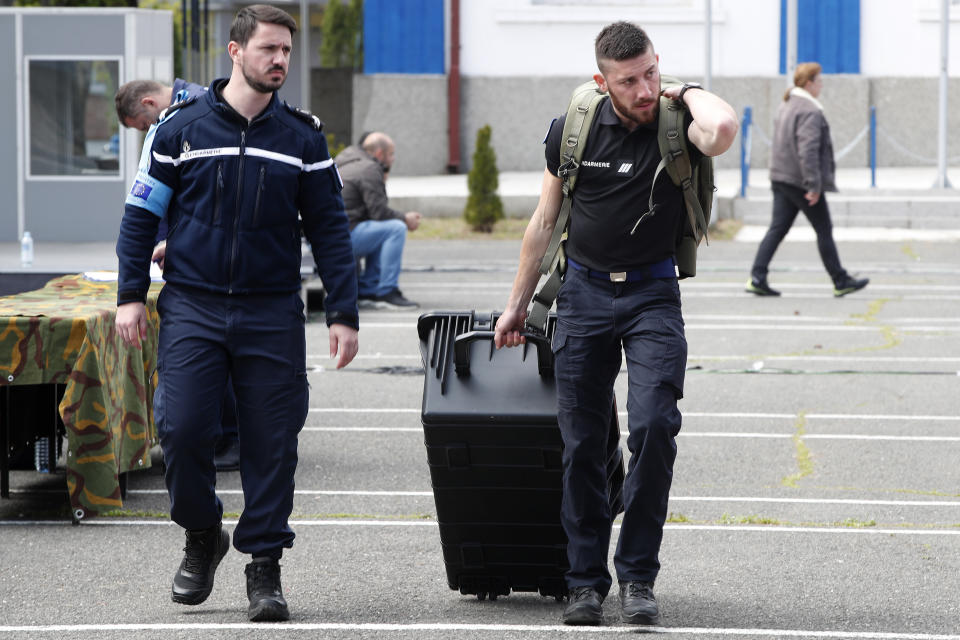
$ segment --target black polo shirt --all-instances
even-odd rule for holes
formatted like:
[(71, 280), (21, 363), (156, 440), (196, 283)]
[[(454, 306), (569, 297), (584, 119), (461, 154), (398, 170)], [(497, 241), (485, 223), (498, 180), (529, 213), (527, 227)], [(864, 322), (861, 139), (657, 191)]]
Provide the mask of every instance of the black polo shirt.
[[(657, 122), (637, 126), (632, 132), (622, 125), (608, 98), (602, 102), (590, 130), (574, 192), (566, 251), (568, 256), (591, 269), (608, 272), (632, 270), (673, 256), (681, 235), (686, 214), (681, 190), (674, 185), (666, 171), (662, 171), (655, 186), (654, 201), (658, 206), (655, 214), (646, 218), (631, 236), (631, 231), (639, 218), (648, 208), (650, 190), (656, 169), (661, 159), (657, 137)], [(545, 140), (547, 169), (556, 176), (560, 160), (560, 147), (565, 114), (553, 122)], [(692, 163), (698, 161), (702, 154), (692, 143), (689, 147)]]

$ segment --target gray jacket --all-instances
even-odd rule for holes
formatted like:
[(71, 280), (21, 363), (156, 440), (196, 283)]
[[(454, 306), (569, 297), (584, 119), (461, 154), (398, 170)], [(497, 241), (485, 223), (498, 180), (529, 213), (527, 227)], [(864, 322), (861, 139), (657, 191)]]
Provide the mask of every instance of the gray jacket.
[(836, 191), (834, 155), (829, 126), (822, 112), (814, 102), (801, 96), (793, 95), (781, 104), (775, 122), (769, 180), (787, 183), (802, 188), (808, 192)]
[(334, 159), (340, 172), (343, 185), (342, 195), (351, 230), (361, 222), (368, 220), (386, 220), (394, 218), (405, 220), (404, 213), (390, 208), (385, 188), (384, 171), (379, 162), (355, 144), (343, 149)]

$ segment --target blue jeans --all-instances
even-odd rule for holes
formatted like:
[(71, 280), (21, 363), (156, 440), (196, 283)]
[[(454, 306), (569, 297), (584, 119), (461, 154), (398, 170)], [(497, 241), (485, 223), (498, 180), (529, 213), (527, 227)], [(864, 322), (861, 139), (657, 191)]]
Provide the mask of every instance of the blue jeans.
[(360, 223), (350, 232), (355, 259), (365, 258), (365, 266), (359, 274), (358, 287), (358, 295), (362, 297), (372, 297), (383, 296), (398, 288), (398, 283), (407, 229), (406, 223), (398, 219), (389, 220), (368, 220)]
[(607, 566), (613, 516), (608, 505), (606, 469), (607, 443), (614, 384), (621, 367), (621, 351), (626, 354), (628, 378), (628, 445), (631, 455), (623, 490), (624, 516), (614, 561), (619, 581), (654, 581), (660, 568), (658, 557), (676, 453), (675, 438), (682, 424), (676, 401), (682, 397), (687, 352), (677, 279), (671, 278), (615, 283), (587, 276), (584, 272), (568, 269), (557, 299), (558, 324), (553, 338), (558, 400), (558, 420), (563, 440), (563, 491), (561, 520), (568, 539), (569, 571), (566, 576), (568, 587), (589, 586), (606, 595), (612, 582)]
[(297, 465), (297, 441), (308, 412), (303, 303), (297, 293), (254, 296), (226, 296), (165, 284), (157, 303), (160, 319), (158, 370), (163, 392), (156, 395), (155, 416), (166, 468), (165, 479), (171, 501), (171, 519), (187, 530), (213, 527), (222, 517), (223, 506), (215, 492), (214, 450), (220, 433), (220, 417), (225, 386), (230, 379), (236, 393), (240, 451), (240, 473), (245, 506), (234, 532), (233, 545), (242, 553), (280, 558), (283, 548), (292, 546), (294, 535), (287, 522), (293, 506), (294, 476)]

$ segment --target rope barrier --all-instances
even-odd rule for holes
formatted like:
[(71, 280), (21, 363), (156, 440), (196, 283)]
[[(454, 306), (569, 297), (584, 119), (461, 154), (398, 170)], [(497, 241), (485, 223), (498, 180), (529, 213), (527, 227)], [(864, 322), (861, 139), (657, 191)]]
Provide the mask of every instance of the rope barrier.
[[(899, 152), (921, 163), (933, 165), (937, 165), (937, 159), (922, 156), (913, 152), (905, 147), (901, 144), (887, 132), (883, 128), (878, 126), (877, 130), (892, 147)], [(960, 160), (960, 156), (953, 156), (947, 159), (951, 164)]]
[(859, 132), (851, 142), (842, 149), (835, 153), (835, 159), (837, 160), (841, 159), (850, 153), (853, 149), (869, 132), (869, 125), (867, 125)]
[[(866, 125), (861, 131), (856, 134), (855, 138), (842, 149), (835, 153), (835, 159), (839, 160), (849, 154), (858, 143), (862, 141), (865, 136), (869, 133), (869, 125)], [(751, 125), (750, 133), (757, 135), (757, 138), (768, 147), (772, 147), (772, 140), (758, 127)]]
[[(878, 132), (895, 151), (923, 165), (938, 165), (938, 159), (920, 155), (905, 147), (883, 128), (877, 125), (875, 107), (871, 107), (869, 121), (854, 137), (848, 144), (835, 153), (835, 159), (840, 160), (853, 151), (869, 133), (868, 149), (869, 153), (869, 166), (871, 170), (871, 186), (876, 187), (876, 161), (877, 151), (876, 136)], [(754, 139), (769, 148), (773, 146), (773, 142), (765, 132), (752, 122), (752, 108), (748, 106), (744, 110), (744, 117), (741, 123), (741, 181), (740, 196), (746, 197), (750, 167), (751, 149)], [(960, 154), (946, 159), (951, 164), (960, 162)]]

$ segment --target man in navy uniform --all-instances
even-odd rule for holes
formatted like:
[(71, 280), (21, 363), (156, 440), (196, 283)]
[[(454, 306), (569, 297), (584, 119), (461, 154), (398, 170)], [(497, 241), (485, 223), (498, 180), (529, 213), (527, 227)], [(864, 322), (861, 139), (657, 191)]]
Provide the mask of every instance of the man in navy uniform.
[[(676, 402), (682, 395), (687, 350), (675, 266), (675, 252), (686, 216), (682, 192), (664, 173), (653, 183), (661, 154), (657, 143), (660, 94), (683, 102), (692, 117), (686, 130), (692, 160), (723, 153), (732, 143), (737, 132), (736, 114), (725, 101), (693, 84), (661, 90), (658, 57), (645, 31), (630, 23), (620, 22), (605, 26), (595, 41), (599, 88), (610, 95), (600, 105), (587, 139), (570, 212), (569, 236), (566, 245), (567, 267), (557, 300), (557, 324), (553, 339), (558, 399), (558, 420), (564, 444), (562, 522), (568, 537), (568, 604), (564, 612), (565, 624), (598, 625), (602, 620), (602, 603), (613, 581), (606, 565), (613, 518), (607, 500), (606, 472), (607, 442), (614, 383), (621, 367), (621, 351), (627, 356), (629, 448), (632, 454), (623, 490), (624, 515), (614, 561), (619, 582), (623, 621), (635, 624), (658, 624), (660, 617), (653, 587), (660, 565), (658, 560), (681, 418)], [(563, 201), (563, 181), (558, 175), (564, 117), (554, 121), (546, 139), (546, 163), (540, 199), (524, 235), (518, 271), (508, 302), (495, 328), (496, 347), (520, 345), (528, 306), (538, 279), (538, 267), (546, 251)], [(655, 214), (642, 217), (652, 189)]]
[(236, 391), (241, 451), (240, 468), (245, 507), (232, 536), (236, 549), (253, 557), (245, 569), (250, 621), (287, 620), (290, 614), (280, 584), (280, 557), (295, 539), (287, 521), (292, 510), (298, 437), (308, 410), (303, 303), (300, 298), (300, 232), (309, 240), (327, 293), (325, 308), (331, 354), (340, 369), (356, 356), (358, 321), (356, 275), (346, 215), (340, 193), (342, 186), (317, 119), (284, 104), (275, 94), (286, 78), (295, 23), (288, 13), (264, 4), (240, 9), (231, 28), (227, 50), (233, 63), (231, 77), (214, 81), (207, 92), (171, 106), (156, 127), (126, 204), (117, 246), (119, 265), (117, 331), (125, 343), (138, 346), (147, 329), (144, 303), (149, 285), (149, 265), (158, 223), (165, 216), (169, 224), (164, 270), (166, 283), (158, 300), (160, 324), (158, 368), (166, 399), (158, 429), (167, 469), (166, 481), (171, 501), (171, 518), (186, 530), (185, 555), (173, 579), (172, 600), (184, 604), (200, 604), (211, 594), (216, 567), (228, 550), (230, 537), (221, 524), (223, 507), (215, 492), (214, 450), (217, 438), (216, 416), (228, 375)]

